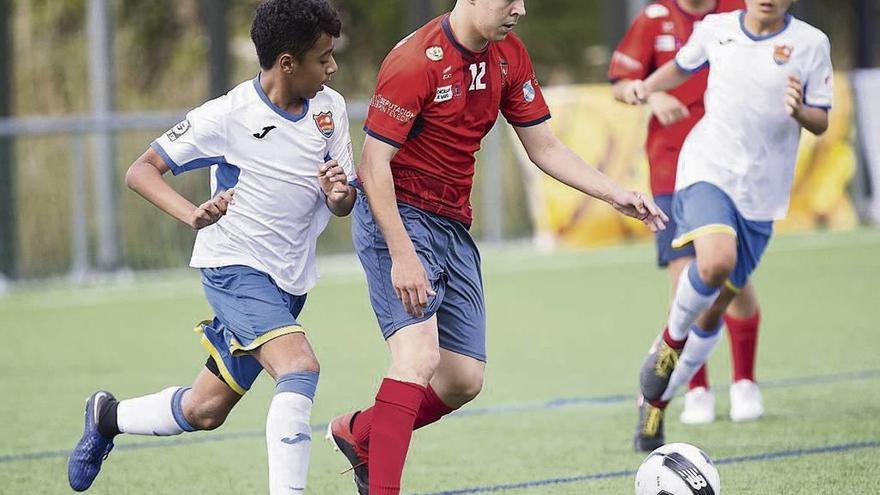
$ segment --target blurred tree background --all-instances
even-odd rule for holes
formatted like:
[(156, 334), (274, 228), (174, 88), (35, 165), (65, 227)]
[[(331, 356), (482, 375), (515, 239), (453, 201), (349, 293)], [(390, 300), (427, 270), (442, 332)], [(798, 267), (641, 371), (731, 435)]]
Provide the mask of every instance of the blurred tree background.
[[(111, 50), (115, 72), (115, 111), (187, 110), (255, 75), (259, 69), (248, 32), (257, 0), (108, 0), (113, 35)], [(86, 28), (87, 0), (0, 0), (0, 11), (9, 27), (9, 43), (0, 44), (0, 57), (12, 90), (5, 95), (12, 116), (85, 114), (90, 110)], [(15, 184), (4, 205), (15, 209), (15, 220), (3, 223), (14, 230), (13, 249), (20, 254), (12, 277), (31, 277), (62, 273), (70, 264), (71, 141), (68, 136), (17, 138), (12, 159), (0, 164), (1, 177)], [(539, 76), (545, 85), (604, 81), (610, 51), (626, 27), (626, 5), (638, 4), (638, 0), (531, 0), (527, 2), (528, 14), (516, 29), (529, 48)], [(332, 85), (351, 100), (368, 98), (380, 63), (392, 45), (426, 20), (451, 9), (454, 0), (332, 0), (343, 16), (343, 34), (337, 45), (338, 72)], [(194, 233), (163, 216), (131, 192), (120, 193), (120, 229), (124, 266), (135, 268), (181, 266), (186, 262)], [(879, 37), (854, 28), (860, 21), (875, 24), (880, 15), (879, 0), (801, 0), (794, 11), (830, 34), (837, 69), (879, 61), (861, 58), (857, 43), (877, 45)], [(511, 159), (504, 172), (511, 213), (503, 229), (506, 238), (528, 235), (529, 221), (519, 197), (519, 173)], [(162, 130), (116, 134), (118, 184), (125, 169)], [(206, 174), (203, 170), (173, 179), (174, 186), (196, 203), (208, 194)], [(328, 250), (348, 250), (347, 224), (337, 221), (320, 241)], [(356, 122), (351, 131), (357, 148), (362, 137)], [(870, 22), (856, 11), (869, 12)], [(90, 243), (94, 246), (94, 232), (90, 232)], [(8, 233), (0, 244), (9, 244)]]
[[(228, 13), (230, 86), (257, 73), (258, 68), (248, 32), (257, 0), (110, 0), (114, 23), (118, 110), (186, 109), (209, 97), (209, 48), (205, 11), (217, 10)], [(87, 0), (11, 0), (15, 56), (14, 113), (19, 115), (82, 112), (87, 110), (85, 16)], [(619, 17), (608, 11), (626, 11), (624, 0), (534, 0), (527, 2), (528, 14), (516, 31), (526, 41), (540, 76), (550, 84), (557, 82), (603, 82), (610, 44), (616, 42), (623, 27), (607, 25)], [(337, 56), (341, 68), (334, 86), (350, 97), (368, 97), (380, 62), (391, 46), (426, 19), (451, 9), (454, 0), (334, 0), (345, 22)], [(793, 10), (832, 35), (836, 65), (843, 69), (853, 65), (857, 4), (866, 0), (802, 0)]]

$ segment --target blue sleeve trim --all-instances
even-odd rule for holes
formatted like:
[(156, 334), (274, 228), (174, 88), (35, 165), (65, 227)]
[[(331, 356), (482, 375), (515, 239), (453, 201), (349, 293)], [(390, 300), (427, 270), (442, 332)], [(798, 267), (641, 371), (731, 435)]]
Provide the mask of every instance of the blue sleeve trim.
[(160, 155), (174, 175), (178, 174), (177, 170), (179, 167), (177, 163), (172, 159), (157, 141), (153, 141), (150, 146), (150, 147)]
[(392, 146), (399, 149), (402, 148), (403, 144), (391, 139), (381, 135), (371, 130), (365, 125), (364, 130), (366, 134), (374, 138)]
[(224, 164), (228, 163), (225, 156), (216, 156), (210, 157), (198, 158), (185, 163), (172, 171), (175, 175), (189, 171), (216, 165)]
[(548, 114), (540, 118), (526, 122), (516, 122), (509, 120), (507, 121), (512, 125), (518, 127), (531, 127), (542, 123), (550, 119), (552, 115)]
[(808, 94), (808, 82), (803, 85), (804, 104), (809, 107), (818, 108), (826, 110), (830, 110), (831, 109), (831, 105), (816, 105), (808, 103), (806, 99), (806, 95)]
[(185, 163), (179, 166), (167, 153), (156, 140), (150, 145), (163, 159), (169, 167), (173, 175), (178, 175), (185, 172), (218, 164), (227, 163), (225, 156), (218, 156), (198, 158)]
[(804, 105), (809, 107), (822, 109), (827, 111), (831, 109), (833, 107), (830, 105), (817, 105), (811, 104), (805, 101)]
[(687, 68), (680, 64), (676, 57), (675, 64), (680, 70), (689, 74), (693, 74), (709, 66), (708, 60), (699, 66), (695, 68), (691, 69)]

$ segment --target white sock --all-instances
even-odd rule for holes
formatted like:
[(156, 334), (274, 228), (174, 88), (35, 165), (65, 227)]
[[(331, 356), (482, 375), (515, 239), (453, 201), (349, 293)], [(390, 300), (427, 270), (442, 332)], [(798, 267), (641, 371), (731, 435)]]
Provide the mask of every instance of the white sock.
[(705, 331), (694, 325), (691, 330), (677, 363), (670, 377), (669, 383), (661, 398), (662, 402), (671, 400), (678, 388), (691, 380), (698, 370), (706, 361), (711, 352), (720, 343), (721, 331), (721, 325), (713, 332)]
[(270, 405), (267, 417), (266, 436), (268, 455), (270, 495), (287, 495), (303, 493), (306, 486), (312, 435), (310, 424), (310, 415), (318, 376), (318, 372), (293, 372), (278, 377), (276, 384), (275, 393)]
[(701, 280), (699, 276), (696, 261), (692, 261), (679, 278), (677, 289), (669, 315), (667, 326), (670, 335), (674, 340), (681, 341), (687, 337), (689, 329), (699, 315), (710, 307), (719, 294), (719, 289), (711, 287)]
[(157, 393), (141, 397), (120, 401), (117, 410), (117, 424), (119, 431), (125, 433), (143, 435), (166, 436), (177, 435), (185, 431), (194, 431), (193, 427), (184, 418), (182, 410), (182, 402), (184, 394), (190, 388), (170, 387)]

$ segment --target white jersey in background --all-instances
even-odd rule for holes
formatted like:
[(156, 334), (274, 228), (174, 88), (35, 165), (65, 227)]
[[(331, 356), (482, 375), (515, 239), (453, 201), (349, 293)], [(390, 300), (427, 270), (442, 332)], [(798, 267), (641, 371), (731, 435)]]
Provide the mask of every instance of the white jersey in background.
[(676, 63), (685, 71), (693, 72), (708, 64), (711, 68), (705, 98), (706, 114), (686, 138), (679, 158), (676, 191), (698, 182), (709, 182), (721, 188), (730, 196), (742, 216), (749, 220), (764, 221), (784, 218), (787, 212), (801, 129), (799, 123), (785, 111), (785, 97), (789, 74), (796, 75), (804, 85), (805, 105), (829, 109), (832, 103), (832, 70), (829, 39), (822, 31), (788, 15), (783, 28), (775, 34), (756, 36), (748, 32), (743, 23), (744, 10), (708, 16), (696, 26), (692, 36), (676, 56)]
[(306, 104), (301, 114), (290, 114), (273, 104), (263, 91), (258, 77), (237, 86), (228, 93), (189, 112), (186, 119), (151, 144), (152, 148), (161, 155), (175, 175), (190, 170), (210, 166), (212, 195), (235, 187), (234, 203), (218, 222), (199, 231), (194, 246), (190, 266), (198, 268), (243, 265), (268, 273), (281, 289), (295, 295), (303, 295), (315, 285), (318, 275), (315, 260), (316, 239), (326, 226), (331, 216), (317, 178), (318, 168), (330, 158), (337, 160), (351, 181), (355, 176), (345, 101), (340, 94), (326, 87)]

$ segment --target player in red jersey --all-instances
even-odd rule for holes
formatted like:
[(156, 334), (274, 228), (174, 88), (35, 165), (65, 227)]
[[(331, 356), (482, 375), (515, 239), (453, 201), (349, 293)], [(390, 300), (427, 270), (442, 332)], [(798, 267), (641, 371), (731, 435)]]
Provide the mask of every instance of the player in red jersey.
[[(615, 97), (622, 102), (621, 89), (628, 80), (643, 79), (674, 57), (690, 36), (696, 23), (708, 14), (733, 11), (744, 8), (743, 0), (659, 0), (647, 6), (636, 19), (615, 51), (609, 69), (609, 77), (614, 84)], [(648, 102), (652, 112), (646, 145), (650, 169), (651, 187), (657, 205), (669, 215), (671, 207), (679, 152), (686, 136), (704, 114), (703, 95), (707, 86), (708, 71), (701, 71), (680, 86), (667, 93), (654, 93)], [(760, 314), (754, 289), (750, 281), (732, 303), (725, 317), (731, 344), (734, 385), (731, 389), (731, 417), (735, 420), (757, 419), (763, 413), (760, 392), (754, 381), (754, 365)], [(710, 390), (705, 366), (690, 383), (680, 421), (691, 424), (714, 421), (714, 396)], [(659, 267), (667, 267), (673, 292), (681, 271), (694, 257), (693, 245), (672, 250), (671, 241), (675, 231), (674, 226), (656, 234)]]
[(482, 386), (485, 362), (485, 317), (479, 253), (468, 231), (472, 218), (470, 200), (476, 152), (500, 113), (513, 125), (532, 161), (546, 173), (587, 194), (607, 202), (623, 213), (643, 220), (652, 230), (662, 229), (667, 218), (645, 194), (628, 191), (586, 163), (556, 138), (547, 121), (550, 116), (523, 42), (510, 32), (525, 13), (524, 0), (458, 0), (451, 13), (436, 18), (400, 42), (387, 56), (381, 68), (365, 127), (367, 135), (358, 172), (360, 188), (353, 216), (353, 240), (367, 278), (371, 301), (391, 353), (391, 365), (371, 407), (332, 420), (328, 436), (351, 462), (360, 494), (378, 495), (398, 494), (404, 462), (413, 430), (430, 424), (475, 398)]

